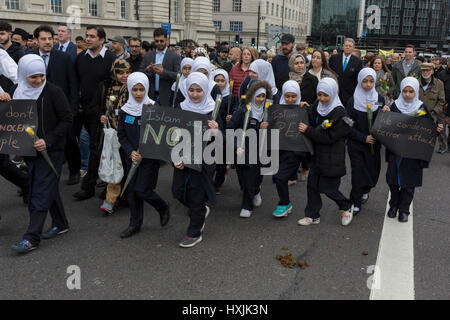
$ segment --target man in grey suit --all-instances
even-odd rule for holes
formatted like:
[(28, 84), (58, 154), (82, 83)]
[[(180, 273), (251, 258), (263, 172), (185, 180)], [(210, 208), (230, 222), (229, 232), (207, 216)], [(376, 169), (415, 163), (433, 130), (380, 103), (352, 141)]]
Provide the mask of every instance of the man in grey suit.
[(174, 52), (168, 49), (168, 43), (167, 30), (159, 28), (154, 31), (154, 41), (157, 47), (157, 50), (147, 53), (144, 57), (139, 70), (145, 73), (149, 78), (150, 87), (149, 92), (149, 96), (159, 104), (163, 106), (170, 106), (171, 85), (176, 81), (177, 74), (180, 70), (181, 58)]

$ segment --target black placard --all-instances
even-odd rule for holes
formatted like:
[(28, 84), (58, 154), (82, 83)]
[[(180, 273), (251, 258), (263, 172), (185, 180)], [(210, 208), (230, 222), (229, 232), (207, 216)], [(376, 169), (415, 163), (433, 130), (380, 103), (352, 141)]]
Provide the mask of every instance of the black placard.
[(401, 157), (406, 158), (417, 159), (427, 161), (431, 161), (436, 142), (437, 134), (437, 126), (431, 119), (423, 117), (415, 117), (393, 112), (379, 112), (375, 122), (372, 128), (372, 135), (379, 141), (395, 154)]
[(0, 102), (0, 153), (24, 156), (35, 156), (36, 152), (32, 138), (25, 131), (28, 126), (31, 126), (35, 132), (38, 124), (38, 121), (36, 109), (36, 102), (33, 100), (12, 100), (9, 102)]
[(303, 108), (296, 105), (274, 105), (269, 108), (269, 129), (280, 129), (279, 140), (279, 150), (307, 152), (313, 154), (314, 150), (313, 146), (310, 140), (298, 130), (300, 122), (306, 123), (305, 124), (310, 126), (308, 112), (306, 108)]
[[(158, 159), (160, 160), (171, 161), (171, 152), (175, 145), (182, 142), (182, 139), (175, 144), (171, 139), (172, 133), (177, 129), (185, 129), (189, 131), (191, 135), (191, 164), (183, 164), (187, 167), (198, 171), (202, 171), (202, 165), (197, 163), (202, 159), (195, 159), (194, 150), (194, 122), (201, 122), (202, 134), (209, 128), (207, 121), (212, 119), (209, 115), (205, 115), (173, 108), (156, 106), (144, 106), (142, 114), (142, 120), (140, 134), (142, 143), (147, 123), (150, 127), (150, 131), (146, 144), (141, 143), (139, 150), (143, 158)], [(202, 152), (207, 143), (202, 142)]]

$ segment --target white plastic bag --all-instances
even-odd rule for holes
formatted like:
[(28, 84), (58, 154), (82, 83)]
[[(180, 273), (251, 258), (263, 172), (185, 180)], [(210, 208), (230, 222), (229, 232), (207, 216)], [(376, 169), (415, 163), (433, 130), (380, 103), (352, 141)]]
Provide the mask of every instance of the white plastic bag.
[(124, 171), (123, 166), (119, 152), (120, 144), (118, 140), (117, 133), (114, 129), (110, 128), (104, 128), (104, 139), (103, 146), (98, 173), (101, 180), (109, 184), (119, 184), (124, 176)]

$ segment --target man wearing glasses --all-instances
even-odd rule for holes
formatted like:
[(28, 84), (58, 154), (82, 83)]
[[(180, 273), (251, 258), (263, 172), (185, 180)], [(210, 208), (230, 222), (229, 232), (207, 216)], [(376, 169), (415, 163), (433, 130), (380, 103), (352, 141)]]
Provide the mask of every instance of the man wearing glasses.
[(129, 62), (131, 66), (131, 73), (139, 71), (139, 69), (143, 59), (141, 52), (142, 48), (142, 43), (140, 39), (136, 38), (130, 38), (129, 41), (130, 56), (127, 60), (127, 62)]
[(149, 78), (150, 85), (149, 94), (150, 98), (154, 100), (158, 104), (165, 106), (170, 106), (170, 97), (172, 84), (176, 81), (177, 74), (180, 70), (181, 57), (177, 55), (174, 51), (168, 50), (168, 43), (167, 30), (159, 28), (154, 31), (154, 40), (157, 50), (147, 53), (144, 57), (140, 67), (140, 71), (145, 73)]

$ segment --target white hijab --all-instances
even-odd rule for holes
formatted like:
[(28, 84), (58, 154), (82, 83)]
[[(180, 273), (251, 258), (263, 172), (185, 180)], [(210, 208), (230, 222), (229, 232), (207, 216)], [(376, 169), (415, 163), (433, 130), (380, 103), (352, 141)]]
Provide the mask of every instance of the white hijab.
[[(211, 93), (216, 84), (214, 81), (210, 60), (208, 58), (200, 56), (195, 59), (192, 65), (192, 71), (190, 72), (198, 72), (199, 69), (205, 69), (208, 73), (208, 78), (209, 82), (208, 89), (208, 94), (212, 94)], [(187, 90), (190, 87), (186, 87), (186, 92)]]
[[(182, 84), (186, 79), (186, 78), (182, 72), (183, 68), (187, 65), (190, 65), (192, 69), (193, 59), (189, 58), (184, 58), (181, 62), (180, 66), (180, 70), (181, 76), (179, 82), (179, 90), (182, 86)], [(175, 91), (176, 86), (176, 82), (174, 82), (171, 89), (173, 91)], [(183, 94), (184, 96), (184, 93)]]
[(261, 105), (257, 105), (255, 101), (257, 96), (263, 93), (267, 96), (267, 92), (265, 88), (259, 88), (255, 93), (250, 104), (251, 108), (251, 117), (259, 121), (261, 123), (264, 117), (264, 108), (265, 104), (264, 101)]
[(282, 95), (280, 102), (281, 105), (285, 105), (287, 104), (285, 99), (284, 96), (287, 93), (293, 93), (297, 94), (297, 99), (295, 103), (295, 105), (299, 105), (301, 101), (301, 94), (300, 87), (297, 81), (291, 80), (288, 81), (283, 84)]
[(31, 76), (41, 74), (46, 75), (46, 69), (45, 64), (43, 60), (39, 55), (33, 54), (29, 54), (24, 56), (19, 60), (18, 67), (18, 86), (14, 92), (13, 99), (37, 100), (41, 94), (46, 84), (46, 80), (39, 88), (34, 88), (27, 82), (27, 78)]
[[(400, 112), (404, 114), (410, 115), (419, 110), (423, 103), (419, 98), (419, 89), (420, 85), (417, 79), (413, 77), (407, 77), (401, 82), (400, 89), (400, 94), (399, 98), (395, 102), (395, 103)], [(408, 86), (412, 88), (416, 92), (415, 96), (411, 102), (407, 102), (403, 97), (402, 91)]]
[[(142, 111), (143, 105), (152, 104), (156, 102), (148, 97), (149, 83), (148, 77), (144, 73), (138, 72), (134, 72), (129, 76), (127, 80), (127, 84), (129, 95), (128, 102), (120, 109), (123, 111), (133, 116), (138, 117), (142, 116)], [(133, 87), (138, 84), (142, 84), (145, 89), (145, 96), (143, 102), (140, 103), (135, 100), (132, 94)]]
[(342, 106), (342, 102), (340, 100), (338, 93), (338, 85), (336, 81), (332, 78), (323, 78), (318, 84), (317, 89), (317, 93), (322, 92), (326, 94), (331, 97), (330, 102), (326, 105), (324, 105), (320, 102), (319, 102), (317, 110), (321, 116), (326, 116), (330, 113), (337, 107)]
[(272, 65), (266, 61), (261, 59), (257, 59), (250, 64), (249, 70), (254, 72), (258, 74), (258, 80), (263, 81), (265, 81), (269, 83), (272, 89), (272, 95), (276, 95), (278, 91), (277, 86), (276, 88), (275, 77), (273, 71)]
[(186, 98), (180, 105), (182, 110), (194, 112), (202, 114), (208, 114), (212, 112), (215, 107), (215, 103), (208, 91), (209, 84), (209, 80), (204, 74), (197, 72), (192, 72), (188, 77), (185, 83), (187, 91), (194, 83), (200, 86), (205, 94), (202, 100), (198, 103), (194, 103), (190, 98), (187, 93)]
[(213, 78), (215, 81), (216, 76), (220, 75), (224, 76), (226, 84), (224, 89), (222, 91), (221, 89), (222, 97), (222, 98), (230, 95), (230, 91), (229, 78), (228, 72), (222, 69), (217, 69), (213, 74)]
[(358, 84), (355, 90), (354, 97), (354, 109), (363, 112), (367, 112), (367, 104), (371, 104), (373, 112), (377, 111), (379, 107), (378, 102), (378, 94), (376, 90), (375, 85), (370, 91), (366, 91), (362, 86), (362, 83), (364, 79), (370, 76), (376, 81), (377, 77), (375, 70), (371, 68), (364, 68), (359, 72), (358, 79)]

